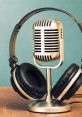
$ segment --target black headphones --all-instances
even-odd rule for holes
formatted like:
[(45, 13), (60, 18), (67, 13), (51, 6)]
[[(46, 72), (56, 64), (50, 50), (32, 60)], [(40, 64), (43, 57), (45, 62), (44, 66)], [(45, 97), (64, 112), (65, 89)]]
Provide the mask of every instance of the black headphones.
[[(18, 33), (23, 24), (32, 16), (40, 12), (46, 11), (49, 10), (58, 11), (64, 13), (69, 16), (69, 17), (73, 19), (73, 20), (77, 25), (80, 29), (81, 33), (82, 31), (82, 23), (78, 22), (76, 18), (66, 11), (55, 8), (51, 8), (47, 7), (49, 8), (42, 8), (34, 10), (29, 13), (22, 18), (18, 24), (17, 23), (12, 33), (9, 46), (9, 54), (10, 56), (9, 61), (11, 69), (11, 83), (15, 91), (21, 95), (23, 97), (27, 99), (29, 98), (29, 99), (33, 100), (38, 99), (42, 99), (45, 95), (47, 92), (47, 85), (46, 80), (44, 76), (38, 68), (37, 68), (33, 65), (29, 63), (24, 63), (20, 65), (17, 65), (17, 63), (18, 59), (16, 58), (15, 51), (15, 44), (17, 36)], [(77, 65), (73, 63), (73, 64), (69, 66), (69, 67), (61, 77), (54, 87), (53, 86), (52, 92), (51, 92), (54, 97), (58, 99), (56, 100), (62, 101), (71, 98), (78, 89), (82, 83), (82, 72), (81, 68)]]

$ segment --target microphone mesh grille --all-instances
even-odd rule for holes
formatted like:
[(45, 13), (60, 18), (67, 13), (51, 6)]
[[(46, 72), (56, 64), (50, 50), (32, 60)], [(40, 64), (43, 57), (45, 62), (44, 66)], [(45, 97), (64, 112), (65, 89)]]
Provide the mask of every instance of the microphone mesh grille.
[(55, 22), (55, 20), (53, 24), (53, 20), (41, 20), (43, 21), (38, 21), (34, 23), (33, 27), (34, 31), (34, 35), (33, 48), (33, 54), (36, 59), (42, 61), (48, 61), (56, 59), (58, 59), (60, 55), (60, 38), (64, 38), (61, 36), (63, 35), (62, 30), (62, 26), (55, 26), (57, 25), (55, 24), (60, 22)]
[(34, 33), (34, 51), (37, 52), (41, 52), (41, 30), (35, 30)]

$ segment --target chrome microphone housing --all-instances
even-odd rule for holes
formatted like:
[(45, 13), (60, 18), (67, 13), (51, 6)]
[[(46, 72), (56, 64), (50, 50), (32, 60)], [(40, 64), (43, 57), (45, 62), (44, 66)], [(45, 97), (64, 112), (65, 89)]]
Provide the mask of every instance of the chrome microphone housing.
[(48, 62), (49, 61), (60, 59), (60, 55), (64, 60), (64, 51), (63, 36), (63, 26), (61, 22), (59, 21), (51, 20), (52, 19), (48, 20), (40, 20), (35, 22), (33, 26), (34, 35), (33, 39), (34, 37), (33, 44), (33, 53), (34, 57), (36, 60)]
[[(33, 55), (34, 61), (37, 66), (41, 68), (46, 68), (46, 73), (47, 89), (47, 93), (46, 98), (45, 100), (33, 103), (32, 107), (32, 111), (33, 110), (37, 112), (39, 109), (39, 112), (51, 112), (51, 113), (55, 111), (57, 112), (56, 108), (57, 109), (59, 109), (61, 107), (60, 105), (57, 105), (57, 101), (53, 99), (52, 98), (52, 93), (51, 95), (52, 88), (51, 71), (52, 68), (56, 68), (55, 69), (61, 66), (64, 60), (64, 48), (63, 31), (63, 26), (61, 22), (59, 21), (51, 20), (51, 19), (49, 20), (40, 20), (35, 22), (33, 26), (34, 33), (33, 48)], [(62, 106), (63, 107), (65, 108), (63, 108), (64, 110), (69, 110), (70, 108), (71, 107), (67, 106), (66, 107)]]

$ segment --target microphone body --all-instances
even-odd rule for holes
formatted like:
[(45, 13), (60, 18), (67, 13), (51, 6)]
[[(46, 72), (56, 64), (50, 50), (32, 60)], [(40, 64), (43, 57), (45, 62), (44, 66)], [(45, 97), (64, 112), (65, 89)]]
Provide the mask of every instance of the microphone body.
[[(63, 36), (63, 26), (61, 22), (60, 21), (50, 20), (43, 20), (41, 21), (36, 21), (33, 26), (34, 31), (34, 35), (33, 39), (34, 37), (33, 46), (33, 54), (35, 59), (40, 61), (44, 61), (46, 62), (59, 59), (60, 57), (60, 52), (62, 49), (62, 54), (63, 53), (64, 53), (63, 50), (64, 51)], [(64, 54), (61, 55), (64, 56), (62, 55)]]
[[(46, 110), (48, 113), (48, 109), (51, 110), (55, 109), (55, 103), (57, 105), (56, 101), (55, 102), (52, 98), (51, 90), (52, 91), (51, 73), (51, 68), (56, 68), (61, 67), (59, 66), (63, 63), (64, 59), (64, 50), (63, 33), (63, 26), (60, 21), (50, 20), (43, 20), (41, 21), (36, 21), (33, 26), (34, 32), (33, 49), (33, 51), (34, 61), (37, 66), (42, 68), (46, 68), (46, 73), (47, 89), (47, 93), (46, 100), (45, 100), (42, 102), (36, 102), (39, 104), (37, 104), (38, 106), (35, 106), (38, 108), (39, 106), (41, 110), (43, 109), (44, 113)], [(55, 65), (54, 63), (53, 66), (50, 64), (57, 60), (59, 62)], [(56, 105), (56, 109), (57, 107)]]

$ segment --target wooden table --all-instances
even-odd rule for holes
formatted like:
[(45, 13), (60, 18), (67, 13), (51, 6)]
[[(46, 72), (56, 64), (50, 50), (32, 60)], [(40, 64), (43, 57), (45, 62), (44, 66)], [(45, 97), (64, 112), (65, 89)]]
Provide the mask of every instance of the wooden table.
[[(57, 114), (43, 114), (28, 112), (27, 110), (27, 106), (28, 102), (29, 101), (25, 100), (16, 93), (15, 93), (11, 87), (0, 87), (0, 117), (82, 117), (82, 103), (79, 104), (72, 104), (72, 111), (67, 113)], [(82, 102), (82, 98), (76, 99), (78, 98), (73, 98), (68, 101), (72, 102), (76, 101), (80, 101)], [(82, 88), (80, 88), (77, 93), (82, 93)]]

